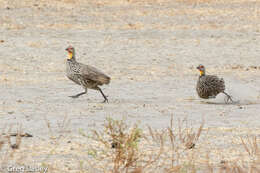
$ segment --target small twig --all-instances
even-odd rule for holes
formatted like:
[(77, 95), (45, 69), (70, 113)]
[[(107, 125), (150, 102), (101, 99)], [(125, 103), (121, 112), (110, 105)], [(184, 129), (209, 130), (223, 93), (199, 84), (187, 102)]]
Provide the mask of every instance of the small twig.
[[(20, 135), (20, 137), (32, 137), (34, 136), (28, 133), (18, 134), (20, 133), (10, 133), (9, 136), (16, 136)], [(1, 134), (3, 135), (7, 135), (9, 134), (3, 133)]]

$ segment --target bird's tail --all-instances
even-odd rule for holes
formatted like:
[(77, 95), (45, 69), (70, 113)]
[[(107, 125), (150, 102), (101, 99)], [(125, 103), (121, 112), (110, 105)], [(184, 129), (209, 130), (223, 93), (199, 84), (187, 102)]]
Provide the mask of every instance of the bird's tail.
[(98, 80), (103, 84), (109, 84), (110, 82), (110, 77), (105, 75), (100, 76), (98, 77), (99, 79)]

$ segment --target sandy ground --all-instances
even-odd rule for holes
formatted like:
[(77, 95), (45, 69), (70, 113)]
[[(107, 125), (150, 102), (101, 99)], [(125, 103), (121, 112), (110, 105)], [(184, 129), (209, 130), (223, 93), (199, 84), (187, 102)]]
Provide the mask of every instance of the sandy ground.
[[(49, 138), (50, 130), (47, 126), (47, 120), (51, 123), (53, 136), (65, 133), (76, 140), (80, 129), (87, 133), (91, 128), (99, 129), (103, 123), (105, 118), (109, 116), (116, 119), (127, 117), (128, 122), (139, 122), (142, 127), (149, 125), (157, 129), (167, 128), (172, 114), (176, 118), (187, 117), (196, 128), (204, 118), (206, 129), (211, 129), (211, 135), (217, 138), (214, 145), (220, 152), (230, 146), (228, 138), (248, 134), (260, 135), (260, 87), (260, 1), (245, 1), (241, 0), (225, 1), (155, 1), (91, 1), (75, 0), (37, 1), (30, 0), (24, 1), (16, 0), (12, 1), (0, 0), (0, 88), (1, 92), (0, 109), (0, 124), (2, 128), (10, 126), (22, 125), (23, 131), (33, 134), (34, 138), (26, 139), (23, 144), (40, 143)], [(103, 99), (100, 93), (90, 90), (88, 94), (76, 99), (67, 97), (82, 91), (81, 87), (77, 86), (66, 78), (65, 71), (66, 53), (64, 49), (69, 45), (75, 46), (78, 61), (95, 66), (113, 78), (109, 86), (103, 86), (103, 92), (108, 95), (109, 104), (102, 104)], [(198, 98), (195, 88), (198, 77), (198, 72), (195, 67), (199, 64), (205, 64), (208, 74), (215, 74), (224, 78), (227, 90), (239, 104), (226, 105), (223, 100), (224, 96), (220, 95), (214, 100), (202, 100)], [(64, 119), (69, 122), (67, 131), (60, 130)]]

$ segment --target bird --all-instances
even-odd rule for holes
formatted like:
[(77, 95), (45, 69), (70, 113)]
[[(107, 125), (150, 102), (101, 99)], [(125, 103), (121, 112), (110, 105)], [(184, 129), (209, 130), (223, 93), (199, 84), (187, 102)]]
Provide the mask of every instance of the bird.
[(99, 91), (102, 95), (104, 99), (103, 103), (108, 102), (107, 96), (105, 95), (100, 87), (104, 84), (109, 84), (111, 78), (96, 68), (89, 65), (86, 65), (82, 63), (77, 62), (75, 54), (75, 48), (71, 46), (69, 46), (65, 49), (68, 53), (68, 57), (66, 63), (66, 76), (75, 83), (82, 86), (85, 90), (85, 91), (75, 95), (68, 97), (77, 98), (82, 95), (87, 94), (87, 89), (91, 89)]
[(214, 98), (220, 93), (226, 94), (227, 98), (225, 101), (227, 104), (229, 101), (233, 102), (233, 101), (230, 95), (225, 92), (225, 83), (223, 78), (220, 78), (214, 75), (206, 75), (206, 71), (204, 66), (201, 64), (196, 68), (199, 70), (200, 74), (197, 82), (196, 89), (197, 93), (200, 98), (207, 99)]

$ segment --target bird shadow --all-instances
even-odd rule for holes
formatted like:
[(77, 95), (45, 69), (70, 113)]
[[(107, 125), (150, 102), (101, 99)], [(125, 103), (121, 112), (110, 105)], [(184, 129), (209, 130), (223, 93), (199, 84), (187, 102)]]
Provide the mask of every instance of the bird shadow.
[(240, 100), (228, 103), (222, 102), (207, 101), (200, 101), (201, 103), (206, 104), (223, 105), (236, 105), (240, 106), (247, 105), (255, 105), (260, 104), (259, 102), (247, 101), (238, 101)]
[(191, 98), (187, 98), (189, 99), (183, 99), (189, 102), (194, 102), (192, 101), (199, 102), (202, 104), (206, 104), (219, 105), (236, 105), (240, 106), (247, 105), (256, 105), (260, 104), (260, 102), (249, 100), (234, 100), (236, 101), (226, 103), (224, 99), (223, 102), (222, 102), (218, 100), (212, 100), (208, 101), (199, 99)]
[(220, 105), (239, 105), (239, 101), (234, 102), (230, 103), (221, 102), (207, 101), (199, 101), (203, 104), (207, 104)]

